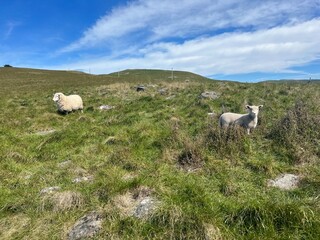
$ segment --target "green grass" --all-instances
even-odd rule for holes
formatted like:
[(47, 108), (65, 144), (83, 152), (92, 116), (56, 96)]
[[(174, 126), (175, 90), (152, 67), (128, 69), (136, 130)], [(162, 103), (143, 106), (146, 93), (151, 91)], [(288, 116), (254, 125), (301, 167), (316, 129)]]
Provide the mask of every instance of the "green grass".
[[(95, 239), (317, 239), (320, 234), (320, 208), (319, 201), (320, 187), (319, 146), (320, 82), (266, 82), (251, 84), (210, 80), (194, 74), (185, 72), (174, 72), (174, 80), (170, 79), (172, 71), (150, 70), (128, 70), (108, 75), (91, 75), (77, 72), (8, 68), (0, 68), (0, 101), (2, 112), (0, 116), (0, 239), (64, 239), (75, 222), (85, 214), (93, 210), (102, 212), (104, 217), (103, 228)], [(149, 218), (143, 220), (121, 214), (114, 201), (118, 196), (135, 191), (141, 187), (149, 188), (161, 204)], [(244, 112), (245, 104), (265, 105), (259, 116), (259, 123), (252, 135), (247, 136), (242, 129), (232, 128), (225, 132), (218, 129), (218, 117), (222, 111)], [(85, 106), (84, 113), (76, 112), (66, 115), (59, 115), (52, 99), (53, 93), (62, 91), (67, 94), (76, 93), (82, 96)], [(303, 178), (298, 189), (287, 191), (267, 187), (267, 181), (285, 172), (297, 174)], [(59, 185), (61, 194), (74, 193), (75, 203), (70, 206), (58, 206), (54, 199), (40, 194), (41, 189)], [(221, 96), (217, 100), (202, 99), (198, 96), (204, 91), (217, 91)], [(73, 178), (93, 175), (93, 181), (74, 183)], [(101, 112), (98, 107), (104, 104), (113, 105), (114, 109)], [(136, 92), (134, 87), (141, 84), (147, 87), (146, 92)], [(36, 134), (47, 130), (56, 130), (46, 135)], [(209, 117), (208, 112), (215, 112), (215, 117)], [(166, 89), (162, 94), (159, 89)], [(60, 164), (67, 161), (67, 166)]]

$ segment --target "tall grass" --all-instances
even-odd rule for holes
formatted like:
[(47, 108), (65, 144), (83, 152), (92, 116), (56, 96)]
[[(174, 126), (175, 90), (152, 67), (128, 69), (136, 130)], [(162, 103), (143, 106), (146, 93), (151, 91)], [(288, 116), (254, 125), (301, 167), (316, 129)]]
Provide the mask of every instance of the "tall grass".
[(319, 124), (320, 120), (319, 115), (315, 115), (311, 110), (312, 104), (307, 105), (307, 103), (302, 101), (295, 102), (295, 104), (278, 123), (275, 124), (274, 128), (270, 131), (269, 137), (275, 141), (275, 143), (281, 146), (287, 150), (288, 157), (292, 160), (297, 163), (305, 163), (309, 161), (314, 161), (320, 157), (320, 126)]

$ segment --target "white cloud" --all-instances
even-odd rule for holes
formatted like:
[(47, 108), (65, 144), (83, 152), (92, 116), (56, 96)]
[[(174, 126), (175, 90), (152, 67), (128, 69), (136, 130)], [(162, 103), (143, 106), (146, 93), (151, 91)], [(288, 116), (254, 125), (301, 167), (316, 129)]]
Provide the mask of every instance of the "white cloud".
[(289, 1), (267, 0), (262, 2), (257, 0), (226, 0), (222, 1), (204, 0), (182, 0), (176, 3), (170, 0), (138, 0), (129, 2), (127, 5), (114, 9), (101, 18), (91, 27), (84, 32), (82, 37), (59, 51), (63, 53), (91, 48), (103, 45), (110, 46), (110, 42), (120, 42), (129, 45), (135, 44), (136, 45), (155, 42), (165, 38), (176, 37), (183, 39), (191, 38), (208, 33), (213, 31), (230, 28), (247, 28), (258, 29), (274, 27), (279, 24), (285, 24), (298, 22), (312, 19), (316, 13), (320, 10), (320, 5), (318, 0), (293, 0)]
[(70, 69), (87, 69), (89, 65), (93, 73), (103, 73), (116, 71), (127, 68), (152, 68), (185, 70), (194, 72), (205, 75), (222, 74), (235, 74), (253, 72), (291, 72), (290, 68), (311, 62), (320, 58), (320, 18), (288, 26), (275, 27), (270, 29), (258, 30), (254, 32), (241, 32), (227, 33), (215, 36), (201, 37), (181, 43), (173, 43), (162, 42), (154, 43), (140, 49), (140, 57), (131, 57), (119, 59), (111, 57), (107, 57), (78, 62), (64, 67)]
[(267, 0), (262, 2), (257, 0), (226, 0), (222, 1), (204, 0), (182, 0), (177, 3), (167, 0), (136, 0), (113, 10), (101, 18), (90, 28), (86, 30), (81, 38), (60, 50), (60, 53), (78, 52), (84, 55), (87, 50), (98, 48), (104, 50), (109, 53), (104, 57), (90, 58), (67, 65), (56, 67), (67, 69), (91, 69), (91, 73), (107, 73), (129, 68), (146, 68), (186, 70), (208, 76), (218, 74), (237, 74), (255, 72), (292, 72), (293, 67), (309, 63), (320, 59), (320, 18), (316, 17), (320, 9), (320, 0), (293, 0), (289, 1)]

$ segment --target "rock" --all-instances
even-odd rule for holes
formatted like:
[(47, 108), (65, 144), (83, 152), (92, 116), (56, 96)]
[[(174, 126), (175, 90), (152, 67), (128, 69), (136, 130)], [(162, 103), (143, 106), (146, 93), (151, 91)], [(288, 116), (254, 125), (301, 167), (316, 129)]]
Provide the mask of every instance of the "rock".
[(208, 91), (201, 93), (200, 97), (203, 98), (215, 99), (219, 98), (219, 94), (213, 91)]
[(101, 214), (97, 212), (92, 212), (84, 216), (79, 220), (77, 221), (68, 234), (68, 239), (71, 240), (76, 240), (81, 239), (94, 237), (101, 229), (103, 220)]
[(151, 197), (146, 197), (142, 199), (136, 207), (133, 213), (133, 217), (134, 216), (138, 218), (144, 218), (149, 215), (151, 211), (155, 208), (155, 200)]
[(291, 190), (297, 188), (300, 180), (299, 176), (292, 174), (282, 174), (274, 180), (268, 180), (268, 181), (267, 185), (270, 187), (277, 187), (283, 190)]
[(145, 91), (145, 87), (143, 86), (137, 86), (136, 89), (137, 92), (144, 91)]
[(102, 105), (98, 108), (101, 110), (109, 110), (114, 108), (114, 106), (106, 105)]
[(45, 188), (40, 191), (40, 194), (50, 194), (54, 192), (59, 191), (61, 188), (58, 186), (52, 186), (54, 187), (49, 187)]

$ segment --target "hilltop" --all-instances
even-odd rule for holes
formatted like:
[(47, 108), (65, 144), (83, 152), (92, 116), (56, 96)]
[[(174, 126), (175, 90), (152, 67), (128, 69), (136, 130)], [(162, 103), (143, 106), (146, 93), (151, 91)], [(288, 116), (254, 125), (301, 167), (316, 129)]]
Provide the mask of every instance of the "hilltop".
[(139, 84), (139, 82), (148, 82), (153, 83), (159, 80), (164, 81), (172, 81), (172, 75), (175, 81), (204, 81), (209, 79), (193, 73), (180, 71), (152, 70), (130, 70), (130, 69), (109, 74), (95, 75), (77, 71), (46, 70), (36, 69), (8, 67), (2, 67), (0, 70), (0, 84), (2, 88), (2, 92), (7, 92), (7, 90), (19, 89), (22, 90), (31, 90), (67, 88), (77, 86), (81, 87), (86, 86), (96, 86), (118, 82), (128, 82)]
[[(0, 239), (80, 239), (80, 228), (96, 239), (317, 239), (320, 234), (320, 209), (319, 205), (320, 183), (320, 125), (320, 84), (297, 82), (281, 82), (243, 83), (213, 80), (188, 72), (153, 70), (126, 70), (106, 75), (94, 75), (71, 71), (55, 71), (17, 68), (0, 68), (0, 101), (2, 112), (0, 116)], [(260, 113), (258, 125), (252, 135), (246, 135), (242, 128), (233, 128), (223, 131), (218, 127), (218, 116), (225, 111), (245, 113), (245, 104), (264, 105)], [(52, 98), (57, 91), (68, 94), (75, 93), (82, 96), (84, 103), (84, 113), (74, 112), (67, 115), (58, 114)], [(214, 98), (200, 97), (203, 92), (214, 92)], [(286, 189), (281, 188), (284, 180), (293, 180)], [(145, 91), (136, 92), (137, 85), (145, 85)], [(99, 110), (100, 105), (109, 106), (108, 110)]]

